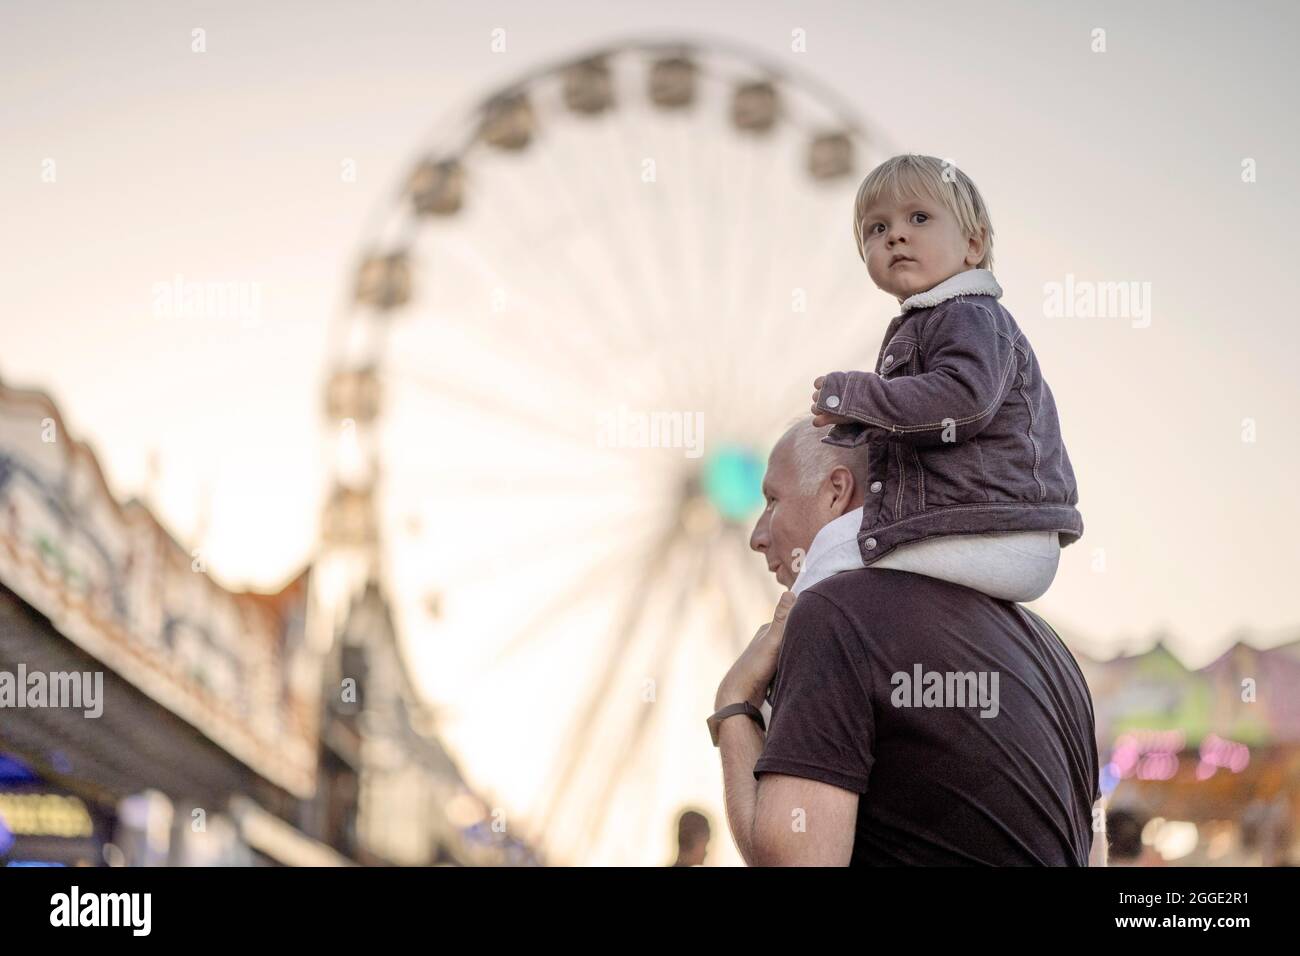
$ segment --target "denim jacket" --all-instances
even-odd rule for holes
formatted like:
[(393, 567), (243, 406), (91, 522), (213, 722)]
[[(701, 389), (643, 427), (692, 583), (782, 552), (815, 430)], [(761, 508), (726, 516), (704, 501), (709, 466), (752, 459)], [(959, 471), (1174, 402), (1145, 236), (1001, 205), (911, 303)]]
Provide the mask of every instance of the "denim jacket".
[(857, 540), (865, 564), (870, 565), (901, 544), (938, 535), (987, 532), (1058, 531), (1062, 548), (1083, 535), (1075, 476), (1064, 445), (1055, 403), (1031, 346), (1008, 311), (997, 300), (1002, 291), (989, 271), (965, 271), (903, 302), (903, 312), (888, 325), (875, 373), (853, 371), (829, 373), (818, 396), (817, 410), (855, 419), (852, 424), (835, 425), (822, 441), (846, 447), (865, 446), (869, 470), (864, 516)]

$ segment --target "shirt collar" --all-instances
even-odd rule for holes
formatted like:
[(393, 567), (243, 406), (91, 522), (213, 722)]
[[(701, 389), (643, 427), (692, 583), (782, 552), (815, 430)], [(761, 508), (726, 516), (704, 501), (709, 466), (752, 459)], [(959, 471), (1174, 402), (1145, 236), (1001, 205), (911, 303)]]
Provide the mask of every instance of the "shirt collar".
[(1003, 291), (991, 272), (986, 269), (972, 269), (957, 274), (941, 282), (929, 290), (910, 296), (902, 302), (902, 309), (904, 313), (913, 309), (933, 307), (947, 300), (963, 295), (990, 295), (995, 298), (1001, 297)]
[(807, 588), (840, 571), (861, 568), (863, 564), (857, 538), (864, 516), (864, 507), (858, 507), (832, 520), (822, 527), (814, 538), (805, 557), (802, 568), (791, 589), (797, 595)]

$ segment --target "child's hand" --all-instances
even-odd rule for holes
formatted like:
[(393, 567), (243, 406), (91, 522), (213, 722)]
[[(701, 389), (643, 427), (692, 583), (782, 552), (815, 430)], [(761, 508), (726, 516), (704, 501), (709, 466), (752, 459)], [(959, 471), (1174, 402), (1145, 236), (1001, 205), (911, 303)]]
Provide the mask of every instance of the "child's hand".
[(845, 416), (824, 412), (819, 412), (817, 406), (820, 399), (820, 391), (825, 381), (825, 376), (818, 376), (814, 382), (814, 392), (812, 398), (813, 404), (811, 410), (813, 414), (813, 427), (820, 427), (831, 425), (852, 424), (855, 420)]

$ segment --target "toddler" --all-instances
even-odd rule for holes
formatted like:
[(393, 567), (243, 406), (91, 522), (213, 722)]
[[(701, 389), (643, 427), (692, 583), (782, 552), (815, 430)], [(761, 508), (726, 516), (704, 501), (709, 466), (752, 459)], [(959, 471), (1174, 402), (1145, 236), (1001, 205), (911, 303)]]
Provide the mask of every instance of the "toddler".
[(1060, 548), (1076, 541), (1083, 532), (1074, 474), (1064, 445), (1054, 399), (1027, 338), (998, 299), (1003, 292), (991, 273), (993, 230), (987, 209), (973, 182), (962, 171), (934, 157), (909, 154), (891, 158), (871, 172), (858, 188), (852, 217), (858, 249), (876, 286), (898, 299), (902, 311), (887, 328), (875, 371), (833, 371), (814, 380), (813, 425), (833, 425), (823, 442), (860, 447), (869, 458), (865, 505), (827, 524), (813, 541), (793, 588), (796, 593), (838, 571), (867, 566), (905, 570), (961, 584), (1007, 601), (1033, 601), (1049, 588), (1058, 566)]

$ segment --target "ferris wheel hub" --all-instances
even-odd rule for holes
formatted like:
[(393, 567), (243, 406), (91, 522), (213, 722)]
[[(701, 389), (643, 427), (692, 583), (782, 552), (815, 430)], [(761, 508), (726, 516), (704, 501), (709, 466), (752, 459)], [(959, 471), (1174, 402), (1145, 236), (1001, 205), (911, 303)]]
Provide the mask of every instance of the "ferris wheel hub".
[(764, 469), (762, 459), (752, 448), (737, 444), (724, 444), (705, 457), (701, 473), (701, 489), (718, 515), (728, 522), (740, 522), (749, 518), (763, 501), (761, 485)]

